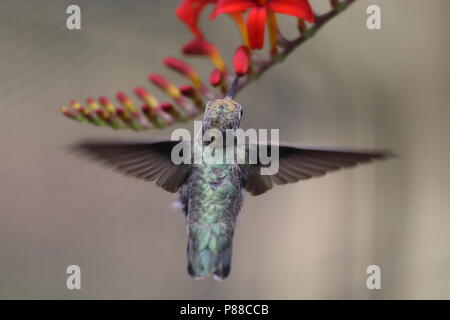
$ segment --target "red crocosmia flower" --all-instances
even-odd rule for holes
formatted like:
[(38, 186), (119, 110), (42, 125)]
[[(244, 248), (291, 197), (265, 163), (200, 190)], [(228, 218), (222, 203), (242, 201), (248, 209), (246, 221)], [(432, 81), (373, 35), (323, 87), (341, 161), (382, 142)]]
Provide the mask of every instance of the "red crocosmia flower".
[(189, 65), (183, 61), (175, 58), (173, 57), (166, 57), (164, 60), (164, 64), (168, 67), (185, 76), (191, 80), (195, 87), (199, 87), (201, 86), (201, 82), (200, 77), (194, 69)]
[(246, 46), (242, 45), (242, 46), (238, 47), (234, 55), (233, 61), (233, 65), (235, 73), (239, 76), (242, 76), (248, 73), (250, 63), (249, 54), (249, 50)]
[(195, 55), (212, 56), (216, 54), (218, 50), (217, 49), (212, 43), (202, 40), (197, 39), (191, 41), (187, 43), (182, 47), (182, 51), (184, 54), (191, 55)]
[(156, 86), (158, 87), (164, 91), (170, 96), (175, 99), (177, 99), (180, 97), (180, 93), (177, 87), (176, 87), (163, 76), (156, 73), (151, 73), (148, 77), (151, 82)]
[(183, 85), (179, 87), (179, 89), (182, 95), (185, 96), (190, 97), (194, 95), (195, 93), (195, 88), (189, 85)]
[(201, 39), (196, 39), (185, 44), (182, 48), (182, 52), (187, 55), (206, 56), (213, 62), (217, 69), (224, 71), (225, 69), (225, 65), (220, 53), (220, 52), (213, 44)]
[(211, 73), (209, 79), (210, 84), (214, 87), (216, 87), (220, 85), (222, 83), (224, 74), (223, 73), (223, 72), (217, 69), (214, 69)]
[(208, 3), (214, 3), (218, 0), (183, 0), (183, 1), (176, 10), (176, 14), (180, 20), (186, 24), (191, 30), (194, 35), (198, 38), (203, 38), (203, 35), (201, 31), (198, 26), (198, 20), (201, 12)]
[(210, 18), (215, 18), (217, 15), (225, 13), (244, 12), (250, 8), (250, 11), (247, 22), (247, 26), (250, 45), (252, 49), (261, 49), (264, 44), (265, 25), (267, 20), (268, 15), (275, 13), (285, 14), (304, 19), (310, 22), (314, 22), (314, 14), (308, 0), (218, 0), (216, 7)]

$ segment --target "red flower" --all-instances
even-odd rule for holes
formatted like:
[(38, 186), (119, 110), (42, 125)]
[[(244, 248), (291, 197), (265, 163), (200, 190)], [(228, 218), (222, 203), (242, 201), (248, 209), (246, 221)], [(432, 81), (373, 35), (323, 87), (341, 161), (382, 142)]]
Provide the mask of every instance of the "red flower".
[(199, 16), (201, 12), (208, 3), (214, 3), (218, 0), (183, 0), (183, 1), (176, 10), (176, 14), (180, 20), (184, 22), (191, 30), (194, 35), (198, 38), (203, 38), (203, 35), (198, 26), (198, 22)]
[(243, 46), (238, 47), (234, 55), (233, 61), (233, 65), (235, 73), (239, 76), (242, 76), (248, 73), (250, 62), (249, 53), (250, 55), (249, 50), (246, 46), (242, 45)]
[(220, 52), (213, 44), (201, 39), (197, 39), (185, 44), (182, 48), (182, 52), (187, 55), (192, 55), (205, 56), (209, 58), (213, 62), (217, 69), (221, 70), (223, 72), (225, 69), (225, 65), (220, 53)]
[(217, 69), (214, 69), (211, 73), (209, 79), (210, 84), (214, 87), (215, 87), (219, 86), (222, 82), (224, 78), (224, 76), (223, 72)]
[(194, 69), (188, 64), (181, 60), (177, 59), (173, 57), (166, 57), (164, 60), (164, 64), (168, 67), (185, 76), (191, 80), (195, 87), (199, 87), (201, 86), (201, 82), (200, 77)]
[(265, 26), (268, 16), (274, 13), (274, 12), (293, 16), (304, 19), (310, 22), (314, 22), (314, 14), (308, 1), (309, 0), (218, 0), (216, 8), (211, 16), (213, 18), (220, 14), (227, 13), (244, 12), (250, 8), (250, 11), (247, 22), (247, 26), (250, 44), (251, 48), (256, 49), (262, 49), (264, 42)]

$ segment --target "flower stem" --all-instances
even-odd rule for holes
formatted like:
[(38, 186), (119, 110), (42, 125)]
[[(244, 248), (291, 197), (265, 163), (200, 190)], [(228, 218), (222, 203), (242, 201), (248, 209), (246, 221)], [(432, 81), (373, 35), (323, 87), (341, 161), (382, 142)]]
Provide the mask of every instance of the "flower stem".
[(298, 38), (287, 43), (286, 47), (280, 52), (268, 60), (260, 62), (258, 66), (255, 63), (255, 68), (250, 76), (243, 77), (239, 85), (238, 92), (241, 90), (254, 80), (258, 78), (274, 65), (288, 57), (294, 50), (313, 37), (317, 31), (321, 29), (326, 23), (339, 14), (356, 1), (357, 0), (344, 0), (339, 3), (339, 10), (334, 10), (334, 8), (330, 11), (322, 15), (316, 17), (316, 21), (310, 28), (306, 29), (304, 33)]

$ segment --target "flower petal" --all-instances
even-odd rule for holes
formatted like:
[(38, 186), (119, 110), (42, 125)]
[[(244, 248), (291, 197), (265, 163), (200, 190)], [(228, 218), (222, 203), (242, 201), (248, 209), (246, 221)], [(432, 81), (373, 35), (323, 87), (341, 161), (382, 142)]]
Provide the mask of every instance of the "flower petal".
[(184, 0), (178, 7), (176, 10), (177, 17), (189, 27), (194, 35), (199, 38), (204, 37), (198, 26), (198, 21), (200, 13), (207, 4), (216, 2), (216, 0)]
[(302, 18), (309, 22), (313, 23), (315, 21), (315, 17), (311, 7), (307, 0), (270, 0), (267, 5), (268, 9), (276, 12), (289, 15), (299, 17), (297, 18)]
[(265, 31), (265, 27), (266, 21), (267, 11), (265, 7), (255, 7), (250, 10), (247, 22), (247, 26), (250, 45), (251, 49), (262, 49), (264, 45)]
[(213, 19), (219, 15), (219, 14), (237, 12), (242, 12), (252, 7), (255, 7), (257, 4), (255, 0), (218, 0), (218, 2), (215, 9), (211, 15), (209, 19)]

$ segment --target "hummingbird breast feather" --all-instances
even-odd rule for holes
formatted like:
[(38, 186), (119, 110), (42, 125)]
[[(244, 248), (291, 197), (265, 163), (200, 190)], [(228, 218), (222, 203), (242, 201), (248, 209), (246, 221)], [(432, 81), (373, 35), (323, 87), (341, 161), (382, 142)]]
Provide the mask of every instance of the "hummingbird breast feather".
[(212, 274), (218, 279), (226, 278), (229, 274), (231, 262), (232, 242), (236, 220), (242, 206), (243, 198), (243, 181), (239, 167), (232, 164), (203, 164), (194, 166), (185, 184), (180, 189), (180, 199), (184, 206), (188, 228), (188, 240), (187, 253), (189, 274), (195, 278), (200, 278)]

